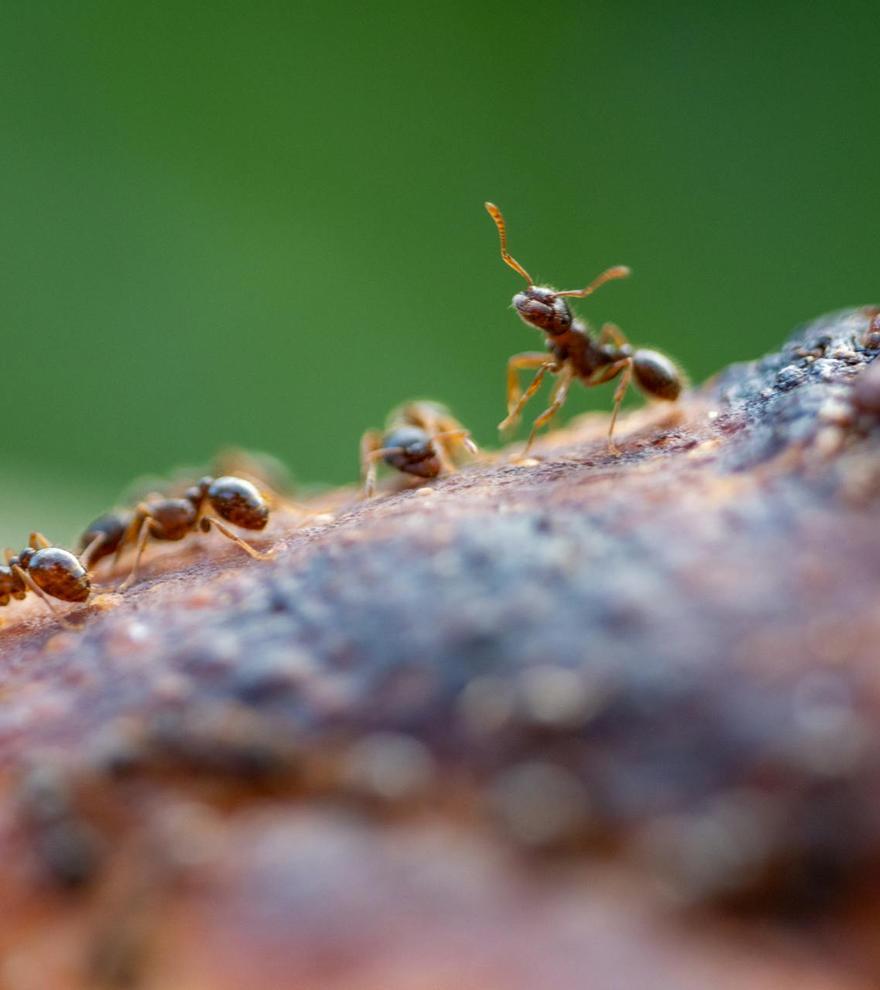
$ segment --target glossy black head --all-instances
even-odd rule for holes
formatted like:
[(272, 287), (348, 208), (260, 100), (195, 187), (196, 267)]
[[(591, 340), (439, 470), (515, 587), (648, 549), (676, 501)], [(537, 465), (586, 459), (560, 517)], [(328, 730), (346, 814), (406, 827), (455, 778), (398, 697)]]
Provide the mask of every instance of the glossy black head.
[(513, 304), (518, 314), (524, 322), (553, 336), (563, 334), (570, 330), (573, 320), (572, 312), (566, 300), (561, 298), (548, 288), (531, 285), (523, 291), (516, 294), (513, 299)]
[(430, 435), (418, 427), (404, 426), (390, 431), (383, 439), (383, 446), (391, 451), (383, 458), (389, 466), (418, 477), (429, 478), (436, 477), (440, 471), (440, 464)]

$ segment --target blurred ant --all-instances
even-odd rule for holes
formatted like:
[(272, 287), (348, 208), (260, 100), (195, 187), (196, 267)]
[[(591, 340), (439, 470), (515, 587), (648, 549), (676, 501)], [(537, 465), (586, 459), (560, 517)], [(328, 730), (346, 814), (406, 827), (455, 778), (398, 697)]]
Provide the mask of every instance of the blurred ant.
[[(134, 510), (117, 510), (100, 517), (91, 523), (80, 539), (83, 563), (91, 569), (103, 557), (114, 555), (118, 558), (131, 545), (135, 545), (135, 557), (131, 571), (118, 590), (125, 591), (134, 581), (147, 541), (179, 541), (198, 529), (207, 534), (213, 527), (255, 559), (268, 560), (273, 554), (259, 551), (229, 529), (226, 523), (252, 531), (265, 529), (269, 516), (268, 503), (257, 487), (246, 479), (230, 476), (215, 478), (206, 475), (180, 497), (155, 496), (139, 503)], [(221, 518), (204, 514), (209, 508)]]
[(441, 404), (425, 401), (416, 401), (399, 406), (389, 415), (384, 432), (370, 429), (362, 436), (360, 454), (364, 497), (370, 497), (375, 493), (376, 475), (379, 460), (404, 473), (426, 479), (436, 478), (440, 473), (453, 473), (462, 448), (474, 455), (479, 450), (467, 430)]
[(85, 603), (94, 590), (86, 568), (75, 554), (51, 544), (40, 532), (32, 532), (29, 537), (28, 546), (17, 555), (7, 548), (5, 552), (5, 565), (0, 565), (0, 606), (8, 605), (11, 599), (23, 600), (29, 591), (35, 593), (45, 604), (53, 615), (66, 625), (70, 624), (60, 615), (52, 603), (52, 598), (71, 603)]
[[(488, 201), (484, 206), (498, 229), (502, 260), (526, 280), (527, 288), (513, 297), (513, 304), (522, 321), (546, 333), (549, 354), (538, 352), (529, 352), (513, 355), (508, 362), (507, 391), (508, 416), (498, 426), (502, 431), (518, 423), (522, 409), (537, 391), (547, 372), (558, 376), (551, 395), (551, 404), (534, 422), (523, 454), (528, 454), (538, 429), (549, 422), (564, 404), (572, 379), (579, 379), (585, 387), (597, 386), (622, 375), (614, 394), (614, 405), (608, 432), (608, 443), (611, 453), (619, 453), (612, 439), (615, 424), (624, 395), (633, 377), (638, 387), (651, 397), (669, 401), (677, 399), (684, 385), (683, 373), (669, 358), (655, 350), (634, 349), (615, 325), (605, 323), (597, 340), (592, 337), (587, 323), (575, 317), (564, 297), (586, 298), (608, 281), (627, 277), (631, 270), (623, 265), (609, 268), (583, 289), (561, 291), (535, 285), (530, 275), (507, 251), (506, 227), (501, 211)], [(528, 387), (522, 394), (517, 374), (520, 369), (539, 369)]]

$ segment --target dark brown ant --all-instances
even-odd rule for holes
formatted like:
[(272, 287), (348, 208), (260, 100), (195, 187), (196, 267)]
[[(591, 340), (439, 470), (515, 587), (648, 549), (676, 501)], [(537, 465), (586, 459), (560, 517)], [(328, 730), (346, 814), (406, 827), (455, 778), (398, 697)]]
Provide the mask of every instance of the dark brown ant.
[(5, 553), (5, 565), (0, 565), (0, 606), (7, 606), (12, 599), (23, 600), (29, 591), (35, 593), (46, 605), (52, 614), (66, 624), (66, 620), (60, 616), (52, 602), (52, 598), (71, 603), (85, 603), (94, 590), (86, 568), (75, 554), (51, 544), (40, 532), (32, 532), (29, 537), (28, 546), (17, 555), (7, 549)]
[[(230, 476), (215, 478), (206, 476), (184, 492), (183, 497), (153, 496), (139, 503), (134, 510), (118, 510), (97, 518), (87, 529), (81, 538), (82, 558), (90, 569), (101, 558), (115, 554), (117, 558), (130, 546), (135, 545), (135, 557), (131, 571), (118, 590), (123, 592), (134, 582), (142, 555), (148, 540), (177, 541), (198, 530), (207, 533), (213, 528), (239, 546), (255, 559), (268, 559), (272, 554), (259, 551), (229, 529), (226, 523), (252, 531), (265, 529), (269, 516), (269, 506), (266, 499), (256, 486), (246, 479)], [(206, 515), (212, 509), (216, 516)]]
[[(615, 423), (625, 393), (633, 377), (638, 387), (650, 397), (670, 401), (677, 399), (684, 385), (684, 376), (674, 362), (658, 351), (633, 348), (615, 325), (605, 324), (597, 340), (592, 337), (588, 324), (574, 316), (564, 297), (586, 298), (608, 281), (627, 277), (631, 270), (623, 265), (609, 268), (583, 289), (558, 291), (548, 287), (536, 286), (528, 273), (507, 251), (506, 228), (501, 211), (488, 201), (484, 206), (498, 228), (502, 260), (526, 280), (527, 289), (514, 295), (513, 304), (522, 321), (547, 334), (547, 348), (550, 353), (530, 352), (513, 355), (508, 362), (507, 391), (508, 415), (498, 427), (503, 431), (517, 424), (524, 405), (534, 396), (547, 372), (558, 376), (551, 395), (551, 404), (534, 422), (524, 453), (528, 453), (538, 429), (549, 422), (564, 404), (572, 380), (577, 379), (589, 388), (622, 376), (614, 394), (614, 405), (608, 432), (609, 450), (618, 453), (612, 439)], [(522, 394), (518, 378), (519, 369), (539, 369), (528, 387)]]
[(453, 473), (462, 448), (475, 455), (478, 449), (467, 430), (441, 404), (425, 401), (416, 401), (397, 407), (389, 416), (384, 431), (370, 430), (362, 436), (360, 453), (364, 497), (371, 497), (375, 490), (377, 468), (380, 461), (404, 473), (425, 479), (435, 478), (441, 473)]

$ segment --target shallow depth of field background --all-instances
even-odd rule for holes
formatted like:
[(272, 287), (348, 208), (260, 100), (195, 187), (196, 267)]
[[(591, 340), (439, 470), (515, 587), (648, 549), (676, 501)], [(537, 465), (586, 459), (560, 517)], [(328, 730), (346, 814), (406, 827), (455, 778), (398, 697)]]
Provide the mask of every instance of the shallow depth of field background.
[[(680, 358), (694, 380), (776, 346), (796, 324), (828, 310), (880, 300), (880, 123), (877, 2), (704, 4), (675, 2), (371, 4), (226, 3), (35, 0), (0, 6), (0, 310), (6, 416), (0, 462), (0, 541), (19, 547), (32, 526), (65, 543), (136, 476), (204, 462), (221, 446), (231, 444), (275, 452), (303, 482), (342, 482), (356, 476), (358, 436), (404, 397), (429, 396), (447, 401), (483, 444), (493, 444), (504, 409), (504, 364), (509, 354), (541, 343), (507, 308), (521, 282), (499, 261), (495, 231), (481, 205), (489, 197), (508, 214), (512, 251), (536, 277), (566, 288), (583, 285), (608, 264), (628, 263), (635, 274), (579, 307), (595, 321), (614, 318), (635, 341), (658, 345)], [(612, 388), (574, 391), (565, 415), (609, 406)]]

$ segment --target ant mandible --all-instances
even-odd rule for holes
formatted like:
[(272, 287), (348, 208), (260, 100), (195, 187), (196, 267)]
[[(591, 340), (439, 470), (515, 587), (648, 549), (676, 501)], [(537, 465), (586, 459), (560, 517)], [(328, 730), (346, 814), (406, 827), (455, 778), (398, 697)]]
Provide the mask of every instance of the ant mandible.
[(35, 593), (46, 605), (52, 614), (68, 625), (67, 620), (59, 616), (50, 598), (72, 603), (85, 603), (94, 590), (86, 568), (75, 554), (51, 544), (40, 532), (32, 532), (29, 537), (28, 546), (17, 555), (7, 549), (5, 553), (5, 565), (0, 565), (0, 606), (8, 605), (11, 599), (23, 600), (29, 591)]
[[(134, 544), (136, 549), (132, 569), (118, 590), (125, 591), (134, 581), (147, 540), (177, 541), (198, 530), (207, 533), (213, 528), (239, 546), (255, 559), (269, 559), (273, 554), (259, 551), (229, 529), (226, 523), (252, 531), (265, 529), (269, 516), (268, 502), (257, 487), (248, 480), (233, 476), (214, 477), (206, 476), (186, 491), (182, 497), (157, 496), (139, 503), (134, 510), (118, 510), (99, 517), (85, 530), (80, 542), (83, 560), (89, 568), (103, 557), (115, 554), (117, 559), (125, 549)], [(209, 507), (221, 518), (204, 514)]]
[[(558, 376), (552, 392), (550, 405), (534, 422), (524, 453), (528, 454), (538, 429), (549, 422), (564, 404), (572, 380), (579, 379), (586, 388), (602, 384), (622, 375), (614, 394), (614, 405), (608, 432), (609, 450), (618, 453), (612, 437), (620, 406), (633, 376), (638, 387), (650, 397), (670, 401), (677, 399), (684, 385), (683, 374), (673, 361), (658, 351), (632, 347), (614, 324), (604, 324), (598, 339), (592, 337), (587, 323), (574, 316), (565, 297), (586, 298), (608, 281), (627, 277), (631, 270), (624, 265), (607, 269), (583, 289), (558, 291), (546, 286), (536, 286), (528, 273), (507, 251), (506, 226), (500, 209), (488, 201), (484, 206), (498, 229), (502, 260), (526, 280), (527, 288), (513, 297), (513, 304), (522, 321), (546, 333), (549, 353), (529, 352), (513, 355), (508, 362), (507, 391), (508, 416), (498, 426), (502, 431), (518, 423), (522, 409), (537, 391), (547, 372)], [(521, 392), (518, 376), (519, 369), (537, 369), (537, 373), (525, 392)]]
[(374, 495), (378, 462), (382, 461), (404, 473), (426, 479), (436, 478), (440, 473), (453, 473), (462, 447), (473, 455), (479, 452), (467, 429), (462, 426), (443, 405), (427, 401), (414, 401), (396, 408), (389, 416), (384, 431), (368, 430), (361, 439), (361, 464), (364, 498)]

